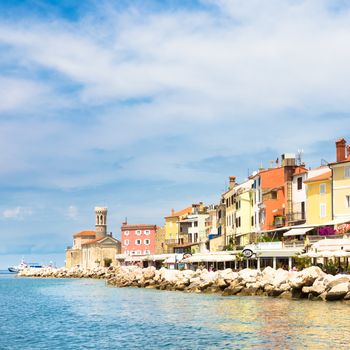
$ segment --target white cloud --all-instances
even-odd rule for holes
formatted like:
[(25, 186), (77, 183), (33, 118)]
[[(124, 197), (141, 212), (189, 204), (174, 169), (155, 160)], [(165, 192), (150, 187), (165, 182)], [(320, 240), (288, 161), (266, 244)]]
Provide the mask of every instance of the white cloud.
[(70, 219), (75, 220), (79, 217), (78, 216), (79, 212), (77, 207), (72, 205), (70, 205), (68, 209), (67, 215)]
[[(178, 166), (203, 158), (219, 155), (226, 156), (257, 151), (267, 147), (277, 152), (310, 147), (322, 140), (331, 140), (343, 132), (341, 124), (332, 115), (341, 112), (348, 113), (350, 106), (347, 83), (350, 77), (350, 12), (344, 11), (337, 13), (329, 10), (330, 0), (307, 1), (209, 0), (205, 2), (218, 6), (219, 11), (191, 10), (167, 11), (148, 13), (136, 8), (119, 12), (100, 6), (95, 17), (91, 16), (73, 24), (64, 21), (32, 23), (18, 21), (12, 24), (6, 21), (0, 25), (0, 41), (20, 57), (14, 64), (17, 68), (32, 72), (23, 83), (10, 78), (14, 88), (9, 88), (5, 100), (0, 106), (0, 111), (19, 109), (44, 95), (44, 102), (37, 110), (37, 114), (54, 116), (50, 121), (34, 119), (24, 124), (14, 119), (3, 127), (4, 138), (0, 138), (0, 147), (7, 150), (1, 162), (1, 172), (31, 173), (33, 179), (42, 185), (69, 188), (107, 183), (116, 179), (149, 178), (182, 182), (199, 178), (203, 181), (216, 181), (211, 174)], [(111, 163), (125, 156), (131, 159), (118, 170), (108, 168)], [(168, 137), (181, 140), (170, 142), (168, 148), (151, 143)], [(88, 151), (95, 148), (109, 150), (108, 157), (92, 155)], [(71, 117), (65, 117), (66, 107), (76, 108)], [(84, 113), (95, 108), (93, 121)], [(44, 81), (37, 72), (51, 72)], [(146, 101), (142, 104), (137, 103), (138, 99)]]
[(33, 213), (31, 208), (25, 208), (20, 206), (16, 206), (18, 207), (5, 209), (2, 213), (3, 218), (7, 219), (11, 219), (22, 220), (26, 217), (29, 216), (33, 215), (31, 214)]

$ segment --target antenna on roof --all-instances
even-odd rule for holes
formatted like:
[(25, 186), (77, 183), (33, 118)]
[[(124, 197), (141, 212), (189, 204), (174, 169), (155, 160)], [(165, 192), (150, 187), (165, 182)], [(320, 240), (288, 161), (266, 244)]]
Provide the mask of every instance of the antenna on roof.
[(327, 160), (323, 159), (321, 159), (321, 166), (328, 166), (329, 162)]
[(302, 154), (304, 153), (303, 149), (298, 149), (296, 158), (297, 164), (297, 165), (301, 165), (302, 163)]

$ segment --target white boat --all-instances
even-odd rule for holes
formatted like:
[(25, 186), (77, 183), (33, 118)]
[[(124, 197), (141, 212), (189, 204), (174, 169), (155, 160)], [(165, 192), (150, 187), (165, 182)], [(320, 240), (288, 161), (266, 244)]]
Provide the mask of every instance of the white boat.
[(22, 259), (22, 260), (20, 264), (16, 266), (12, 266), (8, 267), (8, 270), (13, 273), (17, 273), (27, 268), (40, 268), (44, 267), (40, 264), (36, 263), (27, 263)]

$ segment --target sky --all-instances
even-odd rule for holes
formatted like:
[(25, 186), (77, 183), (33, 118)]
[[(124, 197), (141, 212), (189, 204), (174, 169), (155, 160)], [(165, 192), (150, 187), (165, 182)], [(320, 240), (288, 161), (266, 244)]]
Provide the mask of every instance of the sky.
[(196, 202), (216, 203), (227, 185), (228, 176), (235, 174), (240, 182), (262, 165), (266, 167), (283, 153), (303, 150), (302, 156), (308, 167), (318, 167), (321, 161), (335, 161), (335, 140), (341, 136), (350, 140), (350, 117), (350, 3), (344, 0), (98, 0), (0, 0), (0, 269), (19, 262), (21, 258), (38, 262), (63, 264), (65, 247), (72, 244), (72, 234), (81, 230), (94, 228), (94, 206), (108, 206), (108, 228), (118, 239), (122, 220), (127, 216), (129, 223), (152, 223), (161, 225), (173, 207), (175, 211)]

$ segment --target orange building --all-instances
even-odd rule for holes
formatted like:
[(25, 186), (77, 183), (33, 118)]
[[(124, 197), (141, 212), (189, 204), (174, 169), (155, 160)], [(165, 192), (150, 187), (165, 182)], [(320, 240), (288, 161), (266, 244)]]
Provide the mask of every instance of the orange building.
[(292, 197), (293, 174), (301, 172), (305, 170), (304, 164), (298, 165), (296, 163), (295, 155), (291, 154), (284, 154), (282, 157), (282, 165), (264, 170), (260, 170), (259, 175), (260, 179), (261, 199), (260, 211), (261, 223), (260, 227), (262, 231), (270, 230), (292, 224), (291, 219), (288, 218), (293, 218), (293, 195)]

